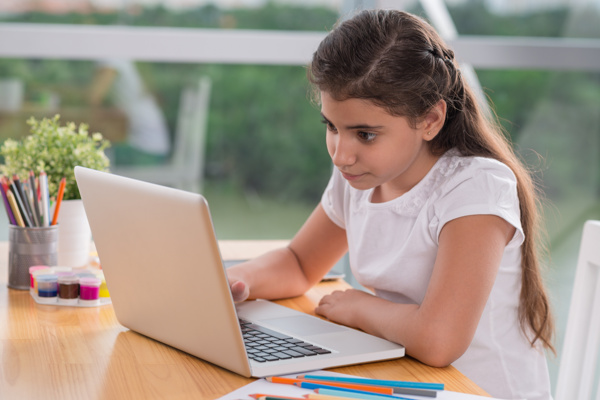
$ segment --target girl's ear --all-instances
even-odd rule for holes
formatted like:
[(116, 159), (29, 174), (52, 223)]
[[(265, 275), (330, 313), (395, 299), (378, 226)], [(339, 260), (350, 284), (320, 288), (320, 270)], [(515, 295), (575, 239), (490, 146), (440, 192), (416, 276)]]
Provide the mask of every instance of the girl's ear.
[(436, 137), (442, 128), (445, 122), (446, 118), (447, 105), (444, 100), (440, 100), (437, 104), (432, 107), (423, 118), (419, 127), (421, 129), (423, 140), (429, 141)]

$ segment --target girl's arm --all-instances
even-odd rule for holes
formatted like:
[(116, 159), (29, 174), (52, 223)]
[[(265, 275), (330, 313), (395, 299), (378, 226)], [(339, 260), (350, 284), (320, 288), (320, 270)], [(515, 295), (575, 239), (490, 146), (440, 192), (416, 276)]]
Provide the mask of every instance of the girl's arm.
[(424, 363), (434, 366), (447, 366), (462, 355), (471, 342), (495, 280), (505, 247), (515, 233), (515, 228), (503, 219), (489, 215), (465, 216), (449, 222), (442, 229), (439, 239), (439, 247), (433, 272), (425, 297), (421, 305), (399, 304), (378, 298), (370, 294), (356, 290), (337, 292), (323, 298), (316, 312), (336, 322), (355, 327), (370, 333), (404, 345), (408, 354)]
[(319, 204), (287, 247), (269, 252), (264, 255), (250, 261), (228, 268), (227, 273), (235, 301), (240, 301), (250, 298), (277, 299), (297, 296), (302, 294), (318, 282), (347, 251), (347, 244), (345, 230), (335, 225), (325, 213)]

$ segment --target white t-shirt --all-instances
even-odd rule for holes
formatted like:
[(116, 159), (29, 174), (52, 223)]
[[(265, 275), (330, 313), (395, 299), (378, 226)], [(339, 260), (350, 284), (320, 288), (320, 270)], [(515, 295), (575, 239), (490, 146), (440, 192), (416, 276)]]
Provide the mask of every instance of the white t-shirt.
[(522, 332), (518, 318), (518, 310), (521, 285), (521, 247), (524, 237), (520, 221), (520, 214), (514, 173), (505, 165), (492, 159), (477, 157), (460, 157), (457, 151), (451, 150), (441, 157), (425, 177), (407, 193), (391, 201), (383, 203), (370, 203), (373, 189), (364, 191), (352, 188), (336, 168), (322, 198), (322, 206), (333, 222), (346, 230), (351, 270), (360, 284), (374, 289), (377, 296), (398, 303), (422, 304), (432, 273), (437, 253), (439, 235), (444, 225), (451, 220), (468, 215), (495, 215), (504, 219), (516, 228), (516, 233), (505, 249), (497, 277), (471, 344), (464, 354), (452, 365), (494, 397), (528, 399), (550, 399), (550, 383), (545, 355), (540, 346), (533, 348)]

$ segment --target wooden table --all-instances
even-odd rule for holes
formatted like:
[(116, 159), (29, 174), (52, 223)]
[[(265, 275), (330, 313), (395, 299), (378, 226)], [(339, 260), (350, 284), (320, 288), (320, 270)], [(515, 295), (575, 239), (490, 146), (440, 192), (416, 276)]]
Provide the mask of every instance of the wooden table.
[[(7, 262), (8, 244), (0, 241), (0, 399), (88, 400), (95, 399), (215, 399), (253, 381), (233, 373), (128, 330), (118, 323), (111, 305), (92, 308), (67, 307), (36, 304), (27, 292), (7, 288)], [(453, 367), (437, 368), (429, 367), (409, 357), (396, 360), (331, 369), (337, 372), (382, 379), (443, 382), (448, 390), (481, 395), (487, 394)], [(313, 309), (322, 295), (349, 286), (342, 281), (319, 284), (305, 295), (281, 301), (279, 303), (314, 315)], [(223, 257), (227, 259), (242, 259), (260, 254), (270, 246), (279, 245), (284, 242), (269, 242), (225, 241), (220, 243)]]

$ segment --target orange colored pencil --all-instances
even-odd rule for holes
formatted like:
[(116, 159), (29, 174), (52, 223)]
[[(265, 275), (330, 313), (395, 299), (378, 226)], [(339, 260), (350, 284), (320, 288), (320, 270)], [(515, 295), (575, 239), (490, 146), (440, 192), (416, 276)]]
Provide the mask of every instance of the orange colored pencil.
[(56, 225), (58, 217), (60, 207), (64, 194), (64, 192), (66, 184), (66, 179), (67, 178), (63, 177), (60, 182), (59, 187), (54, 213), (51, 225)]
[(272, 376), (270, 377), (266, 377), (265, 379), (270, 382), (274, 383), (289, 384), (293, 384), (298, 382), (302, 382), (306, 381), (305, 379), (291, 378), (282, 377), (276, 376)]
[(273, 383), (292, 384), (292, 385), (297, 384), (304, 382), (323, 385), (327, 386), (345, 388), (349, 389), (367, 391), (380, 394), (392, 395), (394, 391), (392, 387), (375, 386), (371, 385), (360, 384), (341, 382), (337, 382), (322, 380), (315, 380), (292, 378), (278, 377), (277, 376), (265, 378), (269, 381)]

